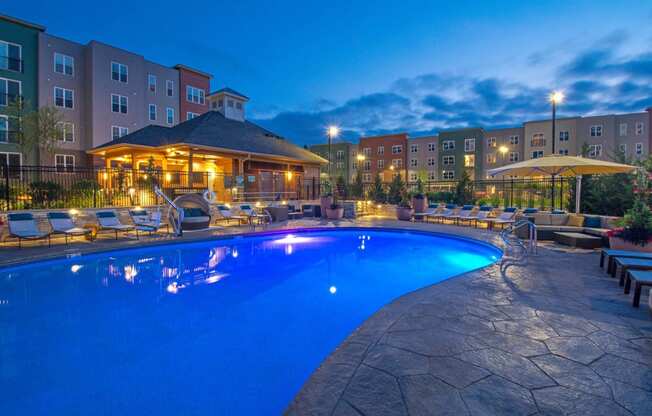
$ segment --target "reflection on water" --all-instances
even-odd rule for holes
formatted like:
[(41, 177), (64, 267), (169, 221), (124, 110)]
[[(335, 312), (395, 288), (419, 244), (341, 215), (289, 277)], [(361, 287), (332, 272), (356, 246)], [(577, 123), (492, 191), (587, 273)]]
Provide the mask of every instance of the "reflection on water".
[(80, 414), (280, 414), (307, 377), (343, 339), (377, 309), (402, 294), (486, 264), (499, 253), (484, 245), (424, 235), (366, 231), (326, 231), (184, 244), (115, 252), (0, 271), (0, 388), (10, 400), (0, 400), (0, 414), (69, 414), (71, 408)]

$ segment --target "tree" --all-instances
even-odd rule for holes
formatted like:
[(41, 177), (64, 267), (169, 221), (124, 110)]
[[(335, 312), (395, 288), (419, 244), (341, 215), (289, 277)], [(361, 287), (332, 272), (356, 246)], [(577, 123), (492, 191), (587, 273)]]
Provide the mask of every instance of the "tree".
[(351, 187), (351, 195), (356, 198), (363, 198), (364, 188), (362, 177), (362, 173), (360, 169), (358, 169), (355, 177), (354, 182)]
[(377, 173), (371, 188), (369, 192), (369, 198), (378, 203), (384, 203), (386, 200), (386, 195), (384, 189), (383, 183), (381, 177), (379, 173)]
[(343, 176), (341, 175), (340, 174), (337, 178), (336, 183), (336, 188), (337, 192), (342, 199), (347, 199), (349, 195), (349, 189), (347, 184)]
[(472, 184), (471, 179), (467, 171), (463, 169), (462, 176), (456, 186), (455, 195), (456, 203), (462, 205), (467, 204), (472, 202)]
[(388, 196), (387, 199), (389, 203), (394, 204), (399, 204), (404, 196), (405, 190), (405, 185), (400, 174), (395, 174), (389, 186)]
[(40, 164), (40, 151), (43, 150), (51, 154), (57, 146), (58, 142), (62, 139), (64, 134), (63, 125), (64, 118), (62, 112), (55, 107), (51, 106), (43, 107), (32, 110), (29, 101), (18, 99), (11, 102), (8, 106), (6, 110), (8, 117), (16, 123), (17, 140), (19, 145), (23, 151), (36, 151), (37, 160)]

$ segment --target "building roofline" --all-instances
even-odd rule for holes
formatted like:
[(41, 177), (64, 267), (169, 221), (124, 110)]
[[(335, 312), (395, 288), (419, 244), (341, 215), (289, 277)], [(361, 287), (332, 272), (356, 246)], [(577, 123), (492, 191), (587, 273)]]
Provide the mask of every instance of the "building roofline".
[(33, 23), (14, 17), (2, 14), (0, 14), (0, 20), (4, 20), (33, 29), (43, 32), (47, 29), (45, 28), (47, 27)]
[(366, 139), (385, 138), (395, 136), (405, 136), (406, 140), (408, 137), (408, 133), (406, 132), (402, 132), (404, 133), (397, 133), (385, 134), (370, 136), (360, 136), (358, 140)]
[(181, 69), (201, 75), (211, 79), (213, 78), (213, 75), (209, 73), (193, 68), (183, 64), (177, 64), (172, 67), (177, 70)]

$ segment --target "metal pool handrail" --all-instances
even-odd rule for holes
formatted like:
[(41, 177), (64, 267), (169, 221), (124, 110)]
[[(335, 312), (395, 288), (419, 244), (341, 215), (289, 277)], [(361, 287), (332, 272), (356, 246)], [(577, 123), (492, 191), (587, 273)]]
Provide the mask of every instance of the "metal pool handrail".
[[(168, 204), (170, 208), (168, 211), (168, 220), (172, 225), (174, 232), (176, 236), (183, 236), (183, 231), (181, 226), (184, 216), (184, 211), (180, 208), (172, 201), (169, 198), (157, 185), (154, 189), (155, 194), (160, 197)], [(174, 215), (176, 212), (176, 216)]]
[[(506, 245), (510, 247), (519, 247), (521, 250), (521, 258), (528, 254), (537, 254), (537, 227), (535, 223), (527, 220), (522, 220), (503, 229), (500, 234), (501, 238)], [(515, 231), (524, 227), (528, 227), (528, 237), (527, 244), (523, 242), (520, 238), (509, 238), (510, 235), (514, 235)]]

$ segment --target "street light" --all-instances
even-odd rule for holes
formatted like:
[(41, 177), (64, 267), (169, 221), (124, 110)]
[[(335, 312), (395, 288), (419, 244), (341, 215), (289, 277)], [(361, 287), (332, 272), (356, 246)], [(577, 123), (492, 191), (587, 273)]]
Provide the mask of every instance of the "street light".
[[(554, 155), (556, 152), (556, 109), (557, 105), (561, 103), (564, 99), (564, 94), (560, 91), (555, 91), (550, 94), (549, 98), (552, 105), (552, 154)], [(554, 211), (555, 205), (555, 177), (556, 176), (552, 175), (552, 183), (551, 200), (552, 208)]]
[(329, 181), (332, 181), (332, 153), (331, 146), (332, 148), (332, 142), (333, 138), (337, 137), (339, 133), (339, 127), (332, 125), (327, 128), (328, 142), (328, 171)]

